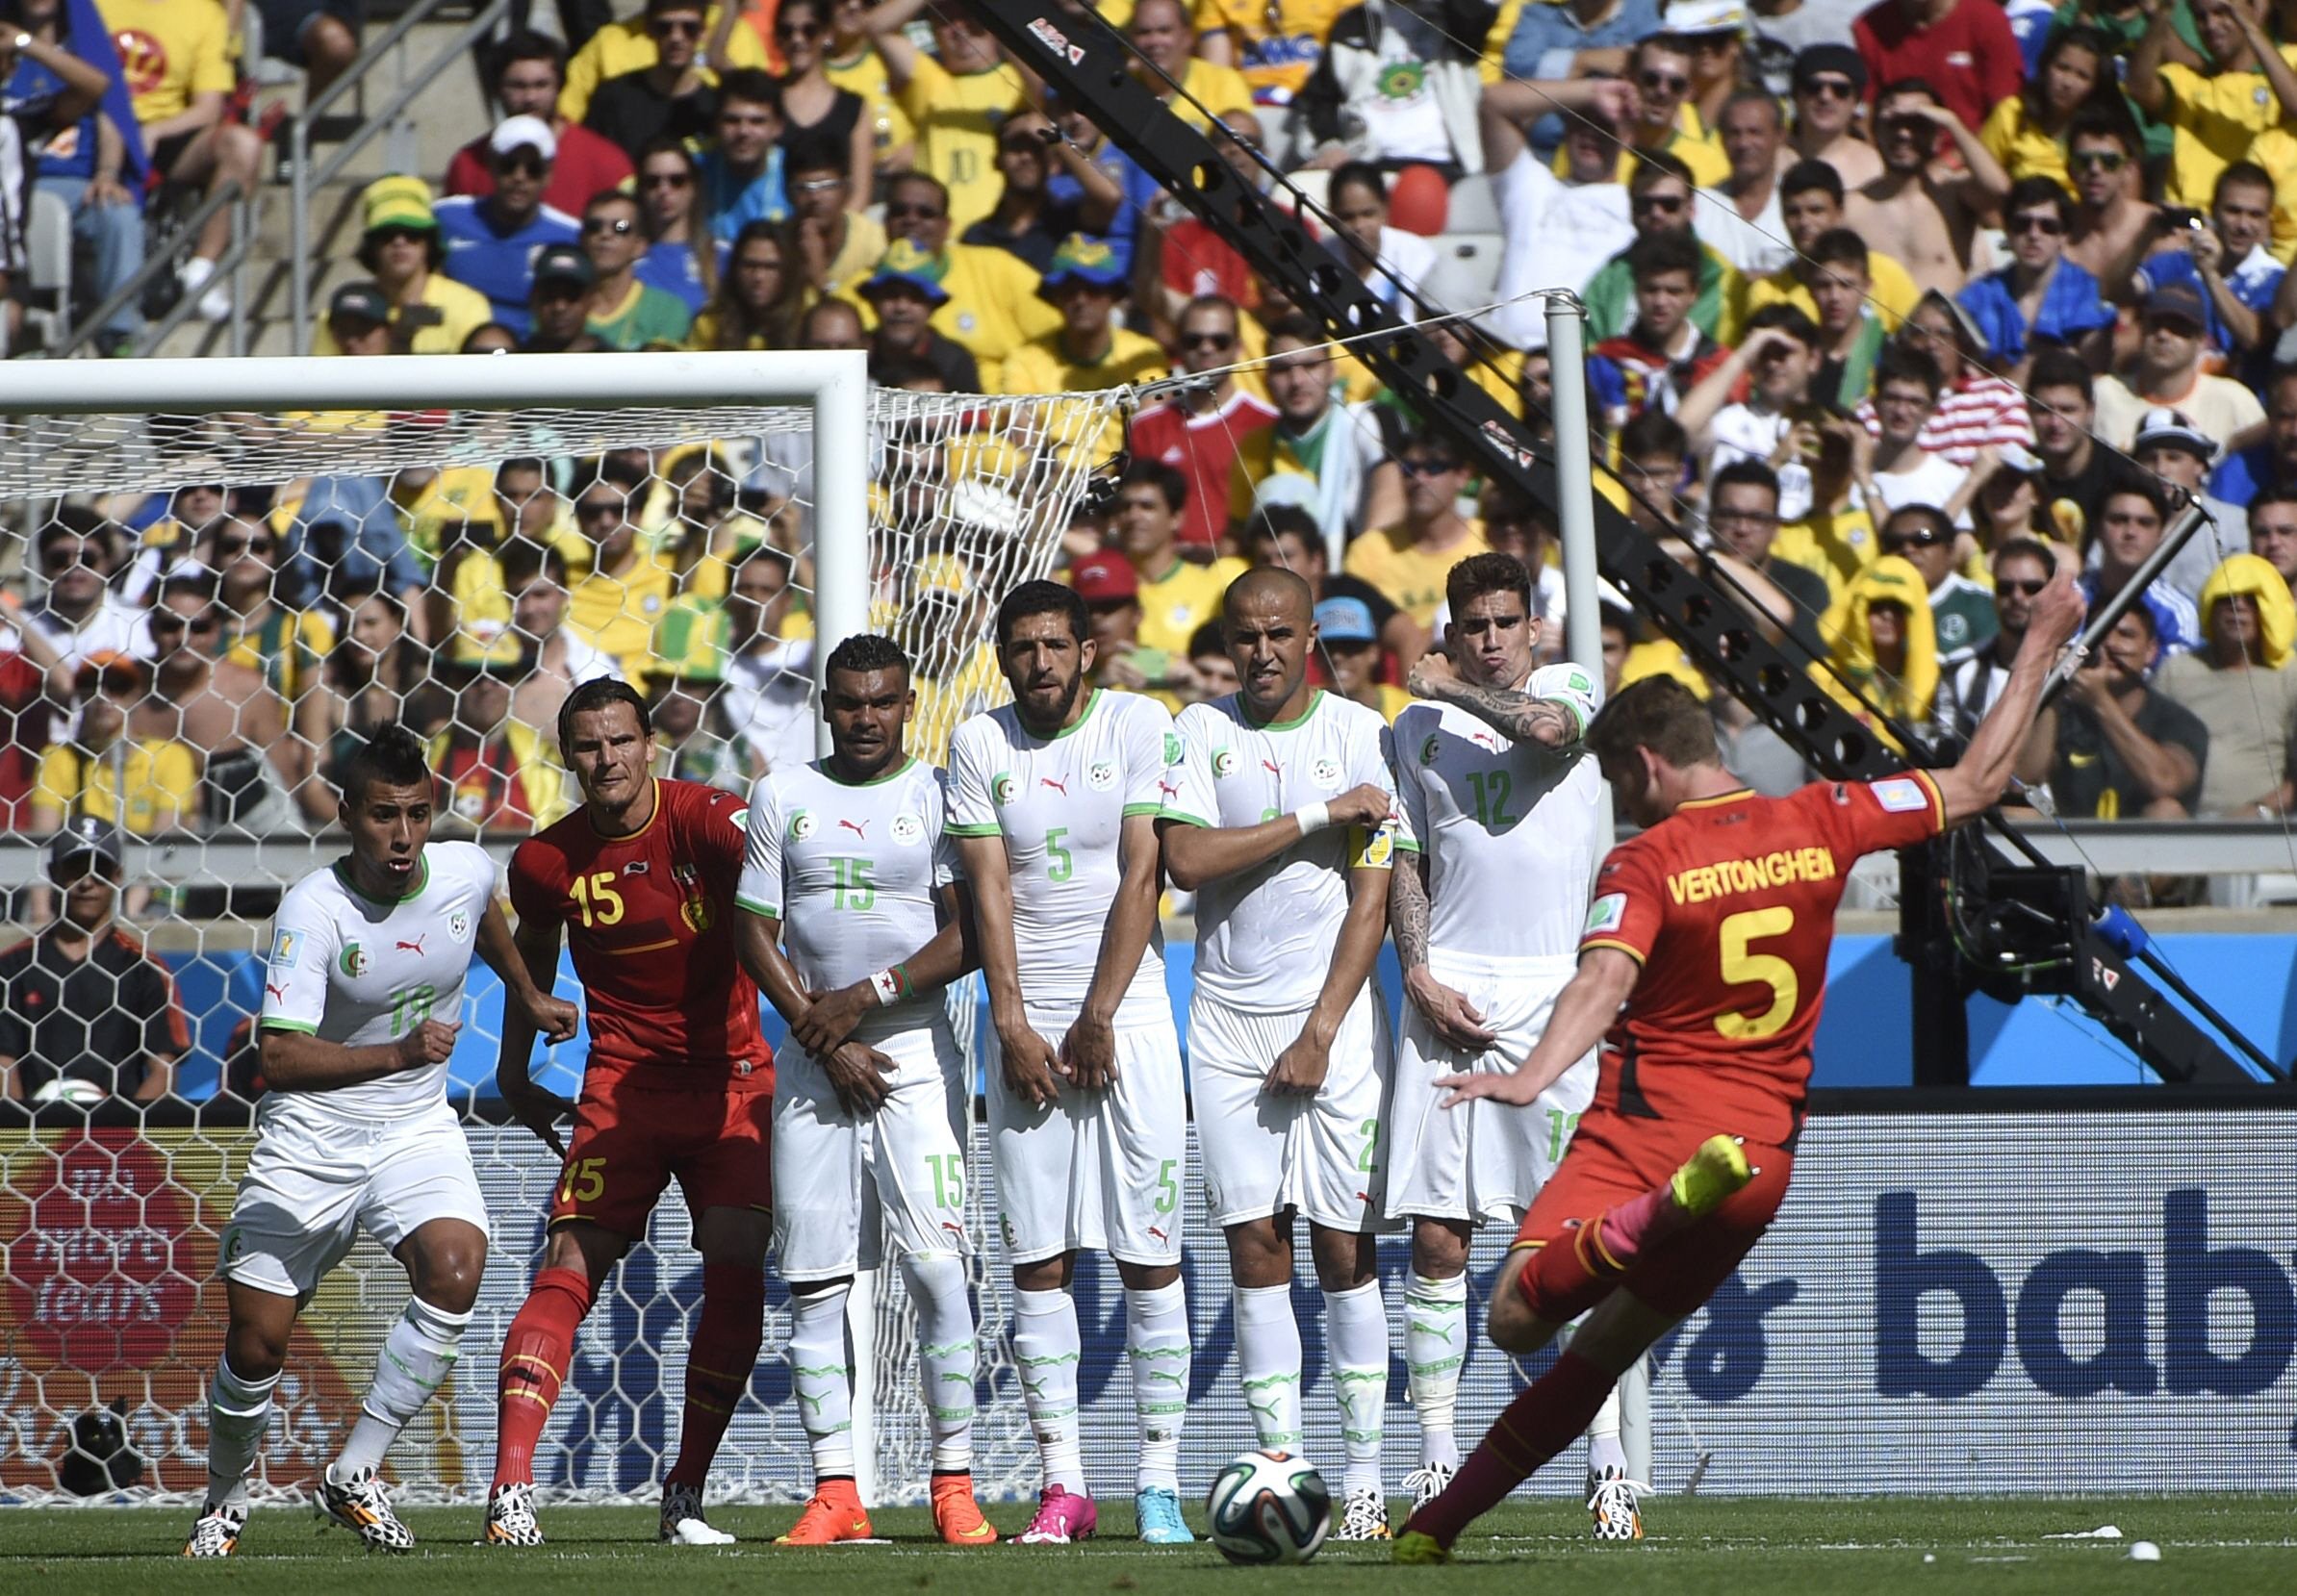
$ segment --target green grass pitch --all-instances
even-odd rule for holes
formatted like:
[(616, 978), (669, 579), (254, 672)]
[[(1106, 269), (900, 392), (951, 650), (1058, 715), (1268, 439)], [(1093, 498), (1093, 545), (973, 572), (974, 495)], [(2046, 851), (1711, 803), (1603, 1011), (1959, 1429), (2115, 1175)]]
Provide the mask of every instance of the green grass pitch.
[[(651, 1509), (545, 1507), (546, 1549), (512, 1553), (475, 1548), (476, 1509), (415, 1508), (405, 1515), (422, 1546), (408, 1558), (368, 1557), (345, 1532), (320, 1530), (303, 1509), (259, 1508), (229, 1564), (189, 1565), (177, 1557), (191, 1513), (151, 1509), (0, 1509), (0, 1589), (36, 1596), (125, 1596), (140, 1589), (228, 1589), (243, 1596), (425, 1592), (719, 1596), (767, 1588), (824, 1596), (1038, 1596), (1136, 1592), (1148, 1596), (1238, 1596), (1271, 1580), (1318, 1596), (1409, 1596), (1409, 1591), (1594, 1592), (1597, 1596), (1768, 1596), (1836, 1590), (1871, 1596), (2022, 1592), (2276, 1592), (2297, 1591), (2297, 1509), (2287, 1498), (2197, 1496), (2168, 1500), (1656, 1500), (1648, 1505), (1649, 1538), (1640, 1545), (1596, 1545), (1586, 1539), (1585, 1516), (1567, 1504), (1509, 1506), (1479, 1526), (1451, 1568), (1392, 1568), (1382, 1546), (1329, 1546), (1305, 1569), (1235, 1570), (1209, 1546), (1154, 1551), (1132, 1540), (1129, 1508), (1103, 1507), (1103, 1537), (1078, 1548), (941, 1548), (923, 1509), (890, 1509), (873, 1516), (891, 1544), (793, 1553), (769, 1543), (794, 1517), (793, 1507), (714, 1507), (711, 1519), (742, 1541), (724, 1550), (659, 1547)], [(2131, 1562), (2128, 1548), (2140, 1538), (2161, 1547), (2158, 1563)], [(989, 1509), (1001, 1529), (1018, 1529), (1025, 1509), (1006, 1504)], [(2056, 1538), (2109, 1524), (2125, 1532), (2122, 1540)]]

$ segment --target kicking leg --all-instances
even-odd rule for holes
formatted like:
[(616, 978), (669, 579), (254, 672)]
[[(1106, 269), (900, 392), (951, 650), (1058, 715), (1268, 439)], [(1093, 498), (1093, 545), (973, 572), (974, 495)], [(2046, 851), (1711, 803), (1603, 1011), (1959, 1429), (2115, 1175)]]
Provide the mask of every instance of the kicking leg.
[(1187, 1544), (1194, 1540), (1181, 1517), (1178, 1490), (1178, 1456), (1186, 1411), (1192, 1348), (1185, 1292), (1177, 1266), (1118, 1262), (1116, 1268), (1125, 1288), (1127, 1354), (1132, 1377), (1139, 1451), (1136, 1478), (1136, 1506), (1140, 1538), (1151, 1545)]
[[(737, 1405), (750, 1388), (762, 1340), (765, 1295), (764, 1260), (773, 1236), (771, 1215), (752, 1208), (716, 1205), (703, 1208), (695, 1226), (694, 1243), (702, 1259), (702, 1303), (689, 1348), (678, 1455), (666, 1479), (660, 1538), (684, 1544), (730, 1544), (734, 1537), (709, 1528), (703, 1518), (702, 1501), (708, 1471)], [(846, 1440), (848, 1476), (852, 1469), (850, 1432)]]
[(1391, 1344), (1387, 1312), (1377, 1278), (1375, 1243), (1371, 1236), (1311, 1225), (1311, 1246), (1324, 1298), (1329, 1363), (1341, 1415), (1345, 1448), (1344, 1508), (1335, 1538), (1345, 1540), (1384, 1540), (1390, 1538), (1382, 1465), (1385, 1412)]
[(498, 1449), (484, 1540), (493, 1545), (540, 1545), (543, 1541), (532, 1510), (533, 1455), (570, 1364), (574, 1334), (612, 1268), (628, 1249), (631, 1239), (587, 1220), (566, 1220), (550, 1230), (542, 1269), (506, 1334), (499, 1363)]
[(484, 1275), (486, 1233), (465, 1220), (441, 1218), (421, 1224), (394, 1254), (408, 1271), (412, 1292), (407, 1307), (387, 1336), (358, 1420), (339, 1457), (326, 1469), (317, 1495), (321, 1508), (338, 1523), (358, 1533), (370, 1550), (409, 1550), (414, 1538), (393, 1511), (377, 1474), (389, 1446), (430, 1400), (455, 1365)]
[(226, 1293), (229, 1319), (225, 1346), (208, 1392), (209, 1481), (206, 1501), (183, 1555), (203, 1558), (231, 1556), (247, 1513), (246, 1477), (269, 1425), (272, 1398), (299, 1307), (298, 1300), (227, 1279)]

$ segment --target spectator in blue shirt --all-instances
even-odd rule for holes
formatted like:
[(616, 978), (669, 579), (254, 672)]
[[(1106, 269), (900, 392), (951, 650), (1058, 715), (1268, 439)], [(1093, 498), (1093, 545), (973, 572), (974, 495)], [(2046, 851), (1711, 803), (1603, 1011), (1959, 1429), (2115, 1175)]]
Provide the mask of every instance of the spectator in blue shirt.
[(433, 210), (446, 250), (445, 274), (487, 295), (495, 318), (523, 338), (530, 328), (531, 263), (538, 249), (551, 244), (577, 244), (581, 234), (577, 220), (542, 203), (556, 153), (556, 139), (547, 122), (528, 114), (508, 117), (494, 129), (488, 143), (488, 165), (496, 183), (492, 194), (452, 196), (438, 201)]
[(2101, 357), (2117, 314), (2103, 299), (2096, 278), (2063, 254), (2073, 206), (2070, 195), (2054, 178), (2036, 175), (2013, 184), (2003, 209), (2013, 264), (1971, 282), (1957, 296), (1987, 342), (1991, 364), (2020, 384), (2036, 343), (2054, 342), (2080, 351), (2093, 348)]
[[(143, 230), (140, 208), (121, 179), (126, 149), (115, 124), (106, 139), (98, 120), (110, 75), (61, 38), (62, 8), (50, 0), (46, 6), (23, 8), (24, 32), (0, 30), (0, 110), (17, 126), (27, 159), (4, 180), (22, 186), (0, 195), (0, 275), (17, 269), (32, 190), (38, 186), (60, 194), (72, 209), (74, 240), (95, 254), (96, 295), (103, 297), (127, 281), (143, 263)], [(140, 332), (141, 318), (132, 304), (115, 313), (101, 332), (114, 346)], [(116, 57), (98, 21), (84, 29), (116, 70)], [(10, 307), (12, 336), (16, 312)]]
[(2141, 303), (2159, 289), (2177, 284), (2190, 287), (2203, 302), (2207, 342), (2237, 366), (2269, 357), (2275, 332), (2269, 313), (2286, 270), (2270, 252), (2275, 190), (2273, 177), (2261, 166), (2244, 160), (2227, 166), (2214, 185), (2210, 226), (2187, 225), (2187, 213), (2157, 211), (2155, 224), (2166, 234), (2139, 266), (2131, 280), (2132, 297)]
[(1514, 79), (1566, 79), (1575, 76), (1574, 58), (1582, 51), (1604, 49), (1625, 50), (1644, 38), (1663, 32), (1658, 0), (1563, 0), (1559, 3), (1524, 3), (1501, 58), (1506, 75)]
[(729, 244), (751, 220), (782, 221), (789, 215), (784, 168), (784, 152), (779, 141), (784, 129), (779, 88), (768, 74), (751, 67), (727, 71), (719, 81), (715, 144), (701, 157), (703, 200), (717, 239)]

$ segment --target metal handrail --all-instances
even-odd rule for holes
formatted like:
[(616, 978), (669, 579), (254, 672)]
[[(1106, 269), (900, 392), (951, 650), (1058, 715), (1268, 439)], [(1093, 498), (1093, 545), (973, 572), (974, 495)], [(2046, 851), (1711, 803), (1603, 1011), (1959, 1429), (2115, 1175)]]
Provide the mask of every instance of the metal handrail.
[(136, 273), (93, 309), (59, 344), (25, 358), (65, 359), (89, 341), (117, 311), (140, 297), (152, 280), (164, 269), (171, 270), (184, 246), (194, 246), (205, 224), (226, 206), (242, 201), (246, 195), (235, 179), (210, 193), (191, 214), (174, 236), (172, 245), (149, 256)]
[[(234, 357), (246, 355), (248, 331), (246, 265), (258, 241), (252, 215), (252, 196), (235, 209), (231, 243), (216, 263), (213, 281), (231, 280), (233, 292), (229, 351)], [(134, 355), (150, 357), (194, 311), (203, 289), (198, 291), (185, 291), (158, 321), (148, 322), (137, 341)], [(186, 229), (186, 236), (197, 239), (196, 227)], [(236, 193), (235, 182), (225, 187)]]
[(310, 102), (290, 129), (292, 295), (294, 349), (298, 355), (311, 352), (314, 266), (310, 209), (314, 190), (334, 179), (378, 133), (388, 128), (439, 73), (492, 32), (508, 15), (513, 0), (492, 0), (452, 40), (411, 76), (402, 71), (401, 86), (314, 170), (311, 162), (311, 127), (331, 105), (364, 80), (413, 28), (447, 4), (449, 0), (416, 0), (326, 90)]

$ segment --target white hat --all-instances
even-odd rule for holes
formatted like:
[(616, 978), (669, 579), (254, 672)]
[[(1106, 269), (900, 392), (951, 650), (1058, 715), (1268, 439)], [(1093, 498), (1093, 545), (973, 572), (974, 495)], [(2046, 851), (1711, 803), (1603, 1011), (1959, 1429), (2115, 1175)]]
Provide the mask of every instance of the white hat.
[(507, 156), (523, 147), (534, 148), (545, 161), (554, 161), (557, 147), (555, 136), (548, 122), (534, 115), (521, 114), (506, 118), (494, 129), (489, 140), (489, 147), (497, 155)]
[(1664, 8), (1660, 32), (1681, 36), (1716, 33), (1745, 34), (1748, 25), (1748, 8), (1743, 0), (1674, 0)]

